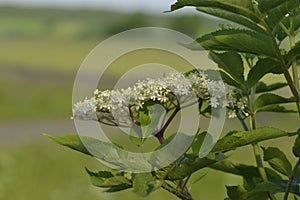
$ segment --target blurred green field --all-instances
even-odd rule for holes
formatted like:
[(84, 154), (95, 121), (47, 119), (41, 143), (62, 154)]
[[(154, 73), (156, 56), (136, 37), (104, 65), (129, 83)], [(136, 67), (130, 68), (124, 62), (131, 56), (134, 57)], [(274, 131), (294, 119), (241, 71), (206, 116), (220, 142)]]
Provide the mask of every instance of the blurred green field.
[[(160, 26), (175, 29), (194, 37), (199, 34), (216, 28), (218, 23), (224, 23), (215, 19), (207, 22), (207, 17), (191, 16), (161, 16), (150, 16), (139, 13), (119, 13), (103, 11), (35, 9), (0, 7), (0, 200), (57, 200), (140, 199), (130, 191), (113, 194), (103, 193), (101, 189), (91, 186), (87, 175), (84, 170), (85, 166), (93, 170), (99, 170), (105, 167), (93, 159), (54, 144), (41, 135), (45, 132), (53, 134), (70, 133), (75, 127), (67, 123), (60, 133), (57, 129), (64, 126), (50, 120), (70, 120), (72, 105), (72, 89), (76, 72), (85, 57), (99, 42), (111, 35), (130, 28), (145, 26)], [(196, 199), (223, 199), (226, 194), (224, 185), (242, 181), (237, 177), (231, 176), (205, 169), (196, 173), (192, 181), (204, 174), (208, 174), (191, 188), (191, 192), (195, 195)], [(271, 115), (260, 116), (258, 125), (274, 125), (279, 127), (285, 124), (298, 124), (293, 117), (289, 118), (284, 115), (279, 115), (268, 120)], [(250, 146), (240, 150), (232, 156), (232, 160), (243, 160), (249, 163), (253, 163), (254, 157), (244, 159), (247, 152), (251, 151)], [(164, 191), (159, 190), (146, 199), (177, 199)], [(283, 142), (277, 140), (269, 143), (280, 146), (289, 151), (292, 139), (288, 139)], [(229, 121), (225, 128), (240, 128), (236, 121)], [(116, 76), (123, 70), (108, 71), (109, 78)], [(289, 130), (294, 131), (294, 126), (287, 126)], [(187, 18), (191, 23), (184, 23)]]
[[(50, 143), (43, 142), (41, 143), (31, 143), (19, 145), (12, 149), (6, 146), (1, 146), (0, 161), (0, 200), (22, 200), (26, 199), (37, 200), (41, 199), (48, 200), (84, 200), (129, 199), (141, 199), (130, 190), (113, 194), (103, 193), (103, 190), (93, 187), (90, 183), (88, 176), (85, 172), (84, 167), (88, 167), (89, 169), (96, 170), (103, 168), (99, 163), (90, 158), (86, 157), (81, 154), (74, 152)], [(203, 170), (194, 175), (195, 179), (206, 173), (209, 173), (204, 179), (191, 187), (191, 192), (199, 199), (219, 199), (218, 197), (225, 195), (225, 188), (221, 187), (217, 187), (211, 188), (210, 186), (215, 185), (217, 180), (218, 185), (222, 183), (234, 183), (235, 177), (226, 177), (219, 173), (213, 175), (206, 170)], [(144, 199), (150, 200), (161, 199), (177, 199), (163, 190), (158, 190), (149, 197)], [(219, 178), (215, 180), (215, 175)]]
[(1, 66), (0, 82), (1, 110), (0, 119), (4, 120), (8, 120), (12, 119), (16, 120), (32, 118), (41, 118), (66, 117), (71, 116), (71, 97), (74, 77), (82, 61), (88, 53), (97, 43), (92, 41), (76, 42), (51, 41), (43, 40), (25, 39), (3, 40), (2, 38), (0, 52), (0, 68)]
[[(16, 120), (41, 117), (45, 118), (60, 117), (64, 118), (71, 115), (71, 95), (72, 87), (76, 72), (79, 68), (81, 63), (91, 50), (104, 39), (127, 29), (146, 26), (160, 26), (182, 31), (186, 34), (196, 37), (203, 28), (207, 29), (212, 28), (218, 23), (216, 20), (208, 26), (204, 22), (204, 18), (197, 16), (177, 16), (171, 15), (155, 16), (151, 16), (141, 13), (121, 13), (105, 11), (89, 10), (73, 10), (16, 8), (10, 7), (0, 7), (0, 95), (1, 99), (0, 110), (0, 120), (7, 120), (14, 119)], [(192, 22), (188, 25), (184, 23), (177, 23), (187, 19)]]

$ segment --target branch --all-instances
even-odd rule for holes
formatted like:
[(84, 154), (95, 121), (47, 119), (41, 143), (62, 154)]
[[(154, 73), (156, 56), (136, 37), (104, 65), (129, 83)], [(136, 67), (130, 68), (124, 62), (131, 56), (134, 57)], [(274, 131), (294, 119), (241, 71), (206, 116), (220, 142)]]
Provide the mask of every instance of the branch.
[[(102, 121), (103, 120), (98, 120), (99, 123), (110, 126), (117, 127), (115, 126), (126, 128), (128, 128), (128, 126), (120, 124), (114, 121), (108, 120), (108, 122)], [(109, 123), (110, 122), (112, 123)]]
[(294, 167), (292, 172), (289, 178), (288, 184), (287, 186), (283, 200), (288, 200), (288, 198), (291, 188), (292, 184), (296, 174), (298, 168), (300, 164), (300, 160), (299, 158), (295, 166)]
[(162, 188), (169, 192), (173, 194), (182, 200), (193, 200), (193, 198), (189, 195), (185, 195), (187, 194), (182, 193), (179, 191), (175, 189), (167, 183), (164, 183), (162, 186)]
[(176, 107), (172, 114), (171, 115), (168, 119), (166, 123), (164, 125), (160, 130), (153, 133), (154, 136), (157, 137), (160, 143), (160, 144), (164, 144), (165, 142), (163, 135), (165, 131), (171, 122), (175, 117), (178, 112), (180, 111), (180, 107)]
[(300, 113), (300, 106), (299, 108), (300, 97), (298, 92), (295, 86), (291, 76), (289, 73), (289, 72), (283, 57), (280, 52), (280, 50), (277, 44), (276, 39), (272, 34), (273, 33), (269, 33), (270, 37), (271, 37), (277, 54), (277, 58), (279, 59), (280, 65), (283, 71), (283, 73), (291, 91), (293, 95), (296, 99), (298, 112)]
[(243, 127), (244, 130), (247, 131), (250, 129), (248, 127), (241, 115), (240, 112), (236, 112), (237, 116), (237, 118), (238, 118), (240, 122)]

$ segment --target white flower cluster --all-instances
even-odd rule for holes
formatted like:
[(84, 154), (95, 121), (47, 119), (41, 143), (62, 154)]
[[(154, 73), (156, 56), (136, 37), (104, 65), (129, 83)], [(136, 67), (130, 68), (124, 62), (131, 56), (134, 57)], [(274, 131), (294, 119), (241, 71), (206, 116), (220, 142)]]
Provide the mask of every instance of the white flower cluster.
[(140, 80), (132, 87), (125, 89), (107, 90), (103, 91), (95, 90), (94, 95), (92, 98), (81, 101), (75, 104), (73, 110), (73, 115), (75, 119), (92, 120), (102, 121), (106, 119), (112, 120), (116, 125), (123, 124), (131, 124), (132, 119), (136, 114), (138, 110), (142, 108), (145, 102), (150, 101), (157, 101), (163, 104), (176, 100), (178, 104), (184, 103), (182, 99), (189, 99), (189, 97), (195, 97), (204, 101), (208, 101), (212, 108), (234, 106), (234, 100), (232, 96), (232, 89), (221, 81), (210, 80), (206, 73), (196, 71), (187, 75), (175, 72), (170, 73), (168, 76), (156, 79), (148, 78), (145, 80)]
[(95, 97), (93, 97), (89, 99), (86, 98), (82, 101), (79, 102), (74, 105), (73, 110), (73, 114), (74, 118), (79, 118), (85, 120), (97, 120), (97, 118), (95, 114), (96, 113), (97, 103)]

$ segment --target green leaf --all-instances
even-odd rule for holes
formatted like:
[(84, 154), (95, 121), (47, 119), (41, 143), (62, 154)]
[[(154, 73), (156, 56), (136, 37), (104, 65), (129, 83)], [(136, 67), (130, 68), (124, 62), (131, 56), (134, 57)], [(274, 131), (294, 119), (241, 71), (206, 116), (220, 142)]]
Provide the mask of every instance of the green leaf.
[[(209, 166), (210, 168), (221, 171), (226, 173), (230, 173), (235, 175), (242, 176), (244, 180), (244, 187), (249, 191), (253, 190), (257, 185), (259, 183), (262, 181), (259, 173), (256, 166), (252, 166), (238, 163), (234, 163), (228, 160), (223, 160)], [(271, 169), (267, 167), (265, 167), (266, 173), (269, 180), (273, 182), (273, 181), (277, 182), (281, 180), (281, 176), (278, 173)], [(283, 183), (284, 187), (287, 185)]]
[(86, 148), (82, 142), (79, 136), (80, 135), (75, 134), (63, 135), (58, 136), (54, 136), (47, 134), (45, 134), (43, 135), (47, 137), (58, 144), (68, 147), (72, 149), (88, 155), (91, 155), (89, 151)]
[(134, 160), (129, 160), (128, 157), (127, 152), (117, 146), (110, 143), (104, 142), (100, 140), (91, 137), (85, 136), (80, 136), (76, 134), (70, 134), (66, 135), (56, 136), (45, 135), (57, 143), (85, 154), (90, 155), (97, 158), (102, 160), (102, 161), (112, 165), (117, 168), (122, 169), (128, 167), (134, 164), (130, 162), (139, 162)]
[[(276, 57), (276, 52), (273, 46), (274, 46), (271, 38), (264, 34), (247, 30), (237, 29), (231, 29), (227, 30), (220, 30), (205, 35), (201, 37), (196, 40), (202, 48), (209, 50), (220, 50), (224, 51), (233, 50), (239, 52), (256, 54), (257, 55), (264, 55), (274, 57)], [(196, 46), (192, 44), (191, 48), (193, 49)]]
[[(208, 166), (211, 168), (217, 170), (222, 171), (226, 173), (230, 173), (235, 175), (242, 176), (246, 179), (253, 178), (259, 178), (260, 176), (256, 166), (247, 165), (238, 163), (234, 163), (228, 160), (223, 160)], [(273, 179), (281, 179), (281, 176), (271, 169), (266, 167), (266, 171), (268, 178)]]
[(147, 111), (143, 110), (142, 109), (139, 113), (139, 120), (141, 127), (144, 127), (150, 124), (151, 123), (151, 119), (149, 115), (149, 111), (147, 108)]
[(279, 129), (271, 127), (261, 127), (263, 128), (258, 128), (254, 130), (237, 132), (227, 135), (220, 139), (219, 140), (214, 147), (211, 152), (215, 153), (220, 152), (224, 152), (235, 149), (235, 148), (244, 146), (258, 142), (262, 141), (281, 137), (288, 136), (296, 134), (297, 133), (288, 133)]
[(221, 171), (226, 173), (230, 173), (236, 175), (242, 176), (242, 174), (240, 170), (238, 168), (239, 164), (236, 164), (228, 160), (225, 160), (218, 162), (210, 166), (209, 167), (213, 169)]
[[(199, 105), (199, 106), (201, 105), (201, 107), (199, 107), (199, 113), (203, 116), (205, 117), (209, 117), (212, 112), (211, 106), (210, 106), (208, 102), (204, 102), (203, 101), (202, 106), (200, 102)], [(202, 108), (203, 106), (203, 110)]]
[(290, 175), (292, 170), (292, 166), (288, 159), (287, 159), (285, 155), (282, 151), (277, 148), (273, 147), (269, 147), (267, 148), (263, 148), (264, 154), (264, 161), (268, 162), (272, 168), (281, 173), (284, 175), (288, 176)]
[(263, 182), (258, 184), (257, 184), (255, 188), (252, 190), (250, 194), (252, 193), (259, 192), (265, 192), (274, 190), (278, 189), (279, 186), (274, 183), (270, 182)]
[(96, 173), (89, 171), (86, 167), (86, 170), (89, 175), (91, 181), (94, 186), (104, 188), (109, 188), (104, 191), (107, 192), (116, 192), (124, 190), (132, 187), (130, 180), (128, 180), (125, 176), (121, 175), (117, 175), (112, 173), (113, 172), (105, 171), (101, 171)]
[(240, 55), (237, 53), (233, 51), (229, 51), (224, 53), (218, 53), (211, 51), (209, 55), (209, 56), (214, 62), (218, 64), (218, 66), (233, 77), (234, 80), (243, 85), (244, 83), (244, 70), (243, 61)]
[(191, 147), (192, 149), (193, 154), (196, 156), (200, 155), (199, 154), (199, 152), (204, 140), (208, 133), (207, 132), (203, 132), (199, 134), (198, 134), (195, 139)]
[(125, 184), (121, 184), (123, 185), (113, 186), (103, 191), (109, 193), (110, 193), (122, 191), (128, 189), (132, 187), (132, 186), (127, 185)]
[(137, 146), (141, 146), (143, 144), (144, 140), (142, 133), (142, 132), (141, 128), (139, 124), (132, 124), (131, 128), (130, 129), (130, 138), (129, 138), (131, 142)]
[(162, 103), (154, 102), (149, 104), (145, 103), (143, 107), (144, 108), (148, 111), (140, 113), (140, 121), (141, 127), (143, 134), (144, 137), (147, 137), (151, 135), (158, 129), (159, 129), (159, 123), (165, 111), (164, 107), (160, 104)]
[[(170, 166), (170, 163), (174, 163), (174, 161), (179, 159), (178, 163), (182, 159), (182, 154), (188, 150), (187, 148), (182, 149), (182, 144), (189, 144), (188, 147), (190, 147), (196, 136), (197, 135), (192, 135), (183, 133), (181, 132), (177, 132), (177, 133), (173, 135), (168, 138), (165, 144), (159, 146), (160, 151), (155, 151), (151, 154), (150, 158), (151, 159), (147, 161), (152, 164), (151, 167), (156, 169), (159, 168), (166, 166)], [(181, 154), (179, 153), (177, 152), (181, 152)], [(171, 143), (173, 144), (168, 144)]]
[(258, 113), (259, 112), (270, 112), (285, 113), (298, 113), (298, 111), (297, 110), (289, 109), (284, 106), (278, 105), (273, 104), (273, 105), (264, 106), (263, 108), (259, 109)]
[(218, 81), (223, 79), (222, 78), (220, 75), (218, 70), (208, 69), (203, 71), (205, 72), (203, 73), (207, 73), (206, 74), (210, 80)]
[[(286, 34), (285, 30), (283, 30), (281, 26), (277, 26), (274, 31), (274, 35), (279, 42), (280, 44), (287, 36), (287, 32)], [(284, 22), (286, 18), (285, 17), (282, 21), (282, 23), (286, 28), (286, 24)]]
[(267, 200), (269, 199), (268, 196), (267, 192), (257, 192), (253, 194), (251, 194), (251, 197), (249, 194), (248, 192), (248, 196), (247, 200)]
[(256, 94), (267, 92), (279, 89), (284, 87), (288, 85), (288, 84), (284, 82), (280, 83), (275, 83), (268, 85), (263, 82), (258, 82), (257, 86), (256, 87)]
[(257, 61), (255, 65), (250, 70), (248, 74), (247, 80), (248, 86), (249, 89), (253, 87), (262, 77), (268, 73), (277, 72), (275, 71), (281, 70), (280, 65), (277, 61), (274, 60), (269, 58), (264, 58), (266, 59), (261, 59)]
[(242, 88), (242, 86), (234, 80), (226, 73), (220, 70), (219, 72), (220, 72), (222, 79), (226, 84), (233, 86), (237, 88), (243, 89)]
[(207, 174), (206, 172), (205, 174), (203, 174), (196, 178), (192, 181), (192, 184), (195, 184), (202, 180)]
[(291, 11), (296, 8), (300, 5), (300, 1), (298, 0), (286, 0), (276, 7), (268, 11), (268, 15), (267, 19), (268, 23), (271, 27), (275, 27), (286, 15), (287, 14)]
[(237, 88), (244, 89), (244, 85), (242, 85), (235, 81), (235, 80), (222, 70), (205, 70), (205, 73), (208, 75), (209, 79), (217, 81), (221, 80), (225, 82), (226, 84), (231, 85)]
[(173, 11), (181, 8), (185, 6), (203, 7), (216, 8), (220, 9), (240, 15), (244, 16), (244, 17), (248, 18), (257, 23), (259, 23), (260, 19), (254, 11), (253, 5), (251, 0), (177, 0), (177, 2), (171, 6), (171, 11)]
[(286, 0), (259, 0), (258, 2), (258, 6), (259, 10), (263, 13), (265, 13), (270, 10), (276, 7), (281, 5), (282, 4), (286, 2)]
[(283, 110), (280, 111), (285, 111), (283, 108), (277, 105), (279, 104), (290, 103), (295, 102), (295, 97), (287, 98), (271, 93), (266, 93), (261, 95), (256, 99), (256, 100), (254, 104), (254, 108), (256, 112), (265, 111), (272, 111), (276, 112), (281, 110), (279, 109), (283, 109)]
[(219, 155), (210, 154), (209, 156), (203, 158), (199, 158), (199, 156), (194, 156), (194, 155), (187, 157), (181, 162), (177, 165), (171, 165), (156, 172), (156, 175), (160, 178), (162, 178), (166, 180), (180, 180), (184, 178), (201, 169), (211, 165), (217, 162), (226, 158), (226, 157), (221, 154)]
[(297, 139), (296, 137), (295, 142), (293, 148), (293, 153), (296, 157), (300, 157), (300, 136), (298, 133)]
[[(286, 187), (288, 184), (288, 180), (282, 180), (282, 177), (281, 179), (273, 180), (271, 180), (273, 184), (274, 183), (279, 187), (274, 191), (279, 192), (284, 192), (286, 191)], [(298, 183), (297, 185), (296, 177), (295, 177), (290, 189), (290, 192), (294, 194), (300, 195), (299, 188)]]
[(295, 48), (293, 48), (289, 51), (285, 57), (285, 60), (289, 61), (288, 62), (288, 64), (286, 65), (290, 66), (295, 59), (300, 56), (300, 41), (298, 41), (294, 47)]
[[(290, 22), (294, 16), (295, 18), (294, 31), (298, 31), (297, 30), (300, 26), (300, 9), (298, 8), (297, 8), (293, 11), (294, 13), (294, 15), (289, 15), (288, 17), (284, 17), (282, 21), (281, 22), (286, 28), (288, 31), (291, 27), (290, 26), (291, 24)], [(287, 33), (283, 30), (281, 26), (277, 26), (275, 30), (275, 35), (278, 40), (278, 41), (282, 42), (287, 36)]]
[(269, 191), (275, 190), (279, 188), (275, 183), (269, 182), (259, 182), (261, 183), (256, 183), (255, 187), (249, 192), (248, 191), (248, 196), (247, 200), (265, 200), (269, 199), (267, 193)]
[(145, 102), (142, 109), (140, 109), (139, 114), (139, 122), (135, 124), (133, 124), (131, 130), (130, 135), (130, 139), (135, 145), (139, 146), (150, 136), (157, 130), (159, 129), (159, 122), (165, 111), (165, 110), (161, 104), (161, 103), (154, 101), (147, 101), (149, 102)]
[(155, 181), (153, 175), (152, 177), (151, 173), (138, 173), (140, 174), (135, 174), (133, 181), (133, 185), (134, 191), (137, 195), (144, 197), (148, 196), (150, 193), (156, 189), (155, 185)]
[(125, 185), (129, 186), (127, 188), (131, 187), (131, 183), (128, 179), (123, 176), (117, 175), (113, 175), (111, 172), (107, 171), (101, 171), (96, 173), (91, 171), (87, 169), (86, 170), (90, 177), (91, 181), (94, 186), (106, 188), (119, 186), (121, 185)]
[(227, 194), (230, 199), (231, 200), (246, 200), (247, 198), (247, 192), (242, 186), (238, 185), (239, 186), (226, 186)]
[(252, 21), (238, 14), (233, 13), (228, 11), (216, 8), (198, 7), (197, 6), (197, 10), (204, 13), (225, 19), (229, 20), (236, 23), (240, 24), (253, 30), (256, 31), (264, 33), (266, 31), (261, 27), (258, 25), (260, 24), (255, 23)]

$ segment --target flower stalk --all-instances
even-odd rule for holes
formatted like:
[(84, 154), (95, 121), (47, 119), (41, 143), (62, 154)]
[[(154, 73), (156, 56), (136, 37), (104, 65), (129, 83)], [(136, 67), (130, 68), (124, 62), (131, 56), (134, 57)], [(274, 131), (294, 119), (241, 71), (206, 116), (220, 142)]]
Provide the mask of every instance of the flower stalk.
[(288, 198), (291, 188), (293, 182), (296, 175), (298, 169), (300, 165), (300, 159), (298, 159), (298, 160), (292, 171), (291, 175), (289, 177), (288, 183), (285, 193), (283, 200), (288, 200)]
[[(300, 117), (300, 99), (299, 94), (300, 94), (299, 77), (298, 68), (296, 60), (293, 60), (292, 63), (292, 68), (293, 82), (298, 93), (298, 99), (296, 96), (297, 102), (296, 100), (296, 104), (298, 111)], [(292, 49), (294, 48), (296, 43), (295, 40), (296, 35), (295, 32), (295, 16), (293, 16), (291, 17), (290, 26), (289, 38), (290, 44), (290, 49)]]
[[(263, 182), (267, 182), (268, 180), (268, 179), (263, 162), (263, 161), (260, 149), (260, 145), (257, 143), (253, 143), (252, 146), (255, 158), (258, 171)], [(255, 114), (255, 104), (254, 106), (255, 101), (256, 89), (256, 85), (254, 85), (250, 90), (250, 96), (248, 93), (248, 97), (247, 97), (249, 105), (250, 113), (250, 130), (254, 130), (256, 129)], [(277, 200), (272, 192), (273, 191), (267, 191), (268, 195), (271, 200)], [(252, 60), (250, 60), (246, 59), (250, 69), (251, 68), (253, 67), (253, 64)]]

